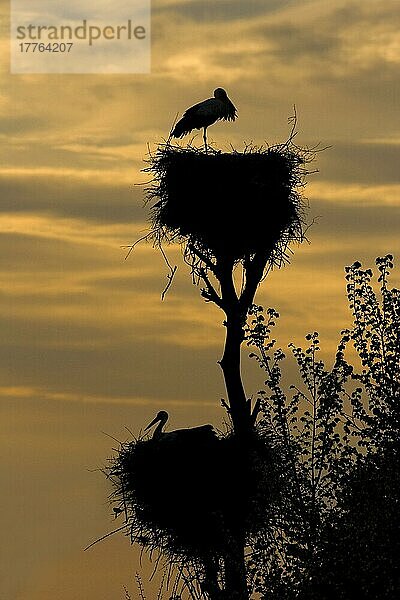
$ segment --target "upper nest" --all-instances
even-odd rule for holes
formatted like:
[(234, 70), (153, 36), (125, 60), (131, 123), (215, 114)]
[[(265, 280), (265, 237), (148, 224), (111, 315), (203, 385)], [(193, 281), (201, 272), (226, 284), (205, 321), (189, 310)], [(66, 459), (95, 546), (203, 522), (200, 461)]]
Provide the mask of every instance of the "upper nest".
[(268, 252), (272, 261), (277, 262), (277, 255), (292, 241), (301, 241), (303, 237), (304, 221), (304, 203), (298, 190), (304, 184), (305, 164), (310, 160), (309, 152), (288, 143), (267, 148), (248, 148), (243, 152), (235, 151), (228, 153), (212, 150), (205, 151), (191, 146), (183, 147), (168, 144), (160, 146), (149, 161), (150, 165), (146, 170), (154, 174), (154, 178), (147, 190), (147, 199), (151, 202), (152, 236), (156, 243), (162, 243), (163, 240), (185, 242), (210, 257), (228, 256), (238, 261), (259, 251)]
[(229, 545), (230, 537), (238, 529), (251, 536), (264, 524), (277, 485), (269, 445), (256, 437), (250, 446), (244, 449), (233, 436), (200, 441), (163, 439), (132, 442), (122, 446), (109, 471), (115, 486), (113, 498), (125, 512), (131, 538), (149, 548), (158, 548), (168, 555), (196, 558), (210, 554), (221, 554)]

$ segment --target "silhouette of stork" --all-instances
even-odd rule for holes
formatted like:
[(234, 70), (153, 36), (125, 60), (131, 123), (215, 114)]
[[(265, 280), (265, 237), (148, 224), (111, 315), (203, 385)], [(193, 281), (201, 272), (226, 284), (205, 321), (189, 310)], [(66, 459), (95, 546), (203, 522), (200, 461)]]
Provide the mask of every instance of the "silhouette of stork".
[(168, 413), (163, 410), (158, 412), (155, 418), (145, 429), (145, 431), (149, 430), (153, 425), (158, 424), (153, 433), (152, 439), (157, 440), (164, 440), (182, 442), (194, 441), (205, 442), (211, 440), (216, 440), (217, 437), (212, 425), (205, 425), (191, 428), (181, 429), (169, 432), (164, 432), (162, 431), (169, 417)]
[(206, 133), (207, 127), (219, 120), (234, 121), (237, 117), (237, 111), (235, 107), (228, 97), (226, 91), (221, 88), (214, 89), (214, 97), (205, 100), (187, 109), (184, 113), (182, 117), (175, 126), (171, 133), (172, 137), (181, 138), (195, 129), (199, 129), (203, 128), (203, 137), (206, 153), (207, 151), (207, 138)]

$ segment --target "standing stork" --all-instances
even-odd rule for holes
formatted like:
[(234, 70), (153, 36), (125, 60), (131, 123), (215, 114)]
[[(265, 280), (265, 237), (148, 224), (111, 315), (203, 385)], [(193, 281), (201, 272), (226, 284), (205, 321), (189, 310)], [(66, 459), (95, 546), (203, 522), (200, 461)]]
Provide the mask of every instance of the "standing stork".
[(212, 425), (205, 425), (191, 428), (175, 430), (175, 431), (164, 433), (163, 429), (169, 417), (168, 413), (163, 410), (158, 412), (154, 420), (146, 427), (144, 431), (149, 430), (153, 425), (158, 424), (153, 433), (152, 439), (157, 440), (163, 440), (184, 442), (189, 441), (208, 441), (218, 439)]
[(187, 109), (181, 118), (172, 130), (171, 135), (177, 138), (181, 138), (195, 129), (199, 129), (203, 128), (203, 138), (206, 154), (207, 152), (207, 139), (206, 132), (207, 128), (218, 120), (233, 121), (237, 118), (237, 111), (235, 107), (228, 97), (226, 91), (221, 88), (214, 89), (213, 97), (205, 100)]

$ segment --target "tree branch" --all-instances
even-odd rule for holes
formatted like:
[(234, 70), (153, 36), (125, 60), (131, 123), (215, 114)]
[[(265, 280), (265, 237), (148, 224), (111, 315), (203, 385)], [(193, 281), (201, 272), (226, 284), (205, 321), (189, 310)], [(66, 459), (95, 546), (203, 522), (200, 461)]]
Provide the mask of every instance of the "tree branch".
[(201, 268), (199, 271), (200, 278), (203, 280), (206, 285), (207, 290), (203, 288), (201, 291), (201, 294), (205, 299), (213, 302), (223, 310), (224, 310), (224, 304), (222, 298), (218, 294), (212, 284), (206, 273), (205, 269)]
[(259, 284), (262, 278), (267, 261), (270, 253), (268, 250), (264, 252), (256, 253), (252, 260), (248, 259), (245, 264), (246, 282), (243, 291), (240, 296), (239, 301), (241, 312), (246, 315), (253, 301)]
[(234, 262), (233, 258), (227, 258), (225, 257), (217, 261), (214, 274), (220, 283), (221, 289), (221, 297), (224, 303), (224, 309), (227, 316), (229, 318), (228, 312), (235, 311), (239, 308), (239, 303), (233, 280), (233, 276)]
[(194, 254), (205, 264), (208, 269), (215, 274), (216, 265), (214, 264), (210, 258), (194, 246), (195, 245), (189, 244), (188, 249)]

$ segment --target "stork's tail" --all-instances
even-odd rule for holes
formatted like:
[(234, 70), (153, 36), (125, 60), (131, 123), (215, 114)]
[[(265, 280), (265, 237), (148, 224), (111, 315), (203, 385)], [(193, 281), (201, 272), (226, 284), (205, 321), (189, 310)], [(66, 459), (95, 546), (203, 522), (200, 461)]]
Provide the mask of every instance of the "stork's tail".
[(171, 133), (172, 136), (177, 138), (181, 138), (191, 131), (192, 131), (193, 127), (189, 127), (186, 119), (182, 117), (178, 122), (173, 129)]

